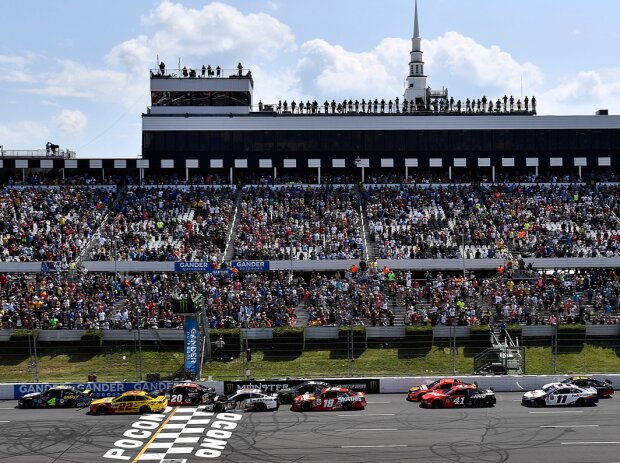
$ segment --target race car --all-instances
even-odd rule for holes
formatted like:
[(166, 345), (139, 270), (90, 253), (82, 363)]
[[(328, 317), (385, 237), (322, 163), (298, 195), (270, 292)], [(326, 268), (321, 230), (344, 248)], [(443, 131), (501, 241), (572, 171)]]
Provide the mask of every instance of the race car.
[(163, 411), (166, 407), (168, 402), (164, 395), (152, 396), (144, 391), (135, 390), (126, 392), (118, 397), (108, 397), (93, 401), (90, 406), (90, 413), (100, 415), (134, 413), (155, 413)]
[(194, 383), (178, 383), (160, 393), (165, 396), (168, 401), (168, 405), (174, 406), (191, 405), (212, 404), (216, 396), (215, 389)]
[(241, 409), (251, 411), (256, 411), (279, 410), (279, 404), (276, 395), (268, 395), (264, 393), (259, 389), (240, 389), (235, 392), (227, 396), (217, 396), (214, 401), (213, 405), (207, 408), (214, 412), (219, 413), (229, 410), (237, 410)]
[(292, 403), (295, 397), (308, 393), (316, 394), (325, 388), (331, 387), (332, 385), (323, 381), (307, 381), (292, 387), (283, 389), (282, 389), (277, 392), (279, 404), (288, 404)]
[(602, 381), (586, 376), (572, 376), (562, 381), (562, 383), (567, 384), (572, 384), (582, 388), (588, 388), (588, 387), (596, 389), (599, 398), (607, 398), (611, 397), (614, 393), (613, 384), (608, 378)]
[(367, 403), (365, 394), (362, 392), (357, 392), (341, 387), (332, 387), (321, 390), (321, 392), (314, 394), (308, 393), (295, 397), (290, 410), (297, 411), (323, 411), (342, 410), (365, 409)]
[(18, 408), (64, 407), (68, 408), (79, 407), (86, 407), (93, 401), (93, 392), (89, 390), (81, 390), (71, 386), (54, 386), (43, 392), (38, 392), (27, 394), (21, 397), (18, 402)]
[(474, 385), (459, 384), (454, 386), (448, 390), (437, 390), (424, 394), (421, 399), (420, 407), (427, 408), (443, 408), (466, 407), (493, 407), (496, 403), (496, 397), (494, 391), (490, 389), (488, 390), (481, 389)]
[(427, 385), (414, 386), (410, 388), (406, 400), (414, 402), (420, 401), (422, 396), (427, 393), (438, 390), (442, 391), (446, 391), (450, 389), (454, 386), (460, 384), (468, 384), (456, 378), (443, 378), (435, 381)]
[(571, 384), (559, 383), (546, 384), (541, 390), (536, 390), (527, 392), (523, 395), (522, 402), (523, 406), (543, 407), (548, 406), (594, 406), (599, 400), (596, 389), (592, 388), (582, 388)]

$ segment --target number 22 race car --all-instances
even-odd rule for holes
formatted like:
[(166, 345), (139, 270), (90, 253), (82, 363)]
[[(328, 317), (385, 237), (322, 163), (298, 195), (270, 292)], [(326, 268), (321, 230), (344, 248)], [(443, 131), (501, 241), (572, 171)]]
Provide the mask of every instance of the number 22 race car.
[(296, 411), (322, 411), (343, 410), (364, 409), (367, 403), (364, 392), (355, 392), (346, 388), (338, 387), (325, 388), (322, 392), (315, 394), (308, 393), (296, 397), (293, 401), (291, 410)]
[(155, 397), (151, 396), (147, 392), (135, 390), (126, 392), (118, 397), (108, 397), (93, 401), (90, 406), (90, 413), (99, 415), (114, 414), (139, 413), (157, 413), (163, 411), (167, 405), (166, 397), (162, 395)]

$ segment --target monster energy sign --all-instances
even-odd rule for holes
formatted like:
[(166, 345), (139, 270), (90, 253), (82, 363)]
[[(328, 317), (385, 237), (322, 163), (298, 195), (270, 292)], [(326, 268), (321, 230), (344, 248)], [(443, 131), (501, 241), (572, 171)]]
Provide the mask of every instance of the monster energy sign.
[(177, 299), (172, 301), (173, 312), (176, 314), (194, 314), (196, 311), (196, 305), (194, 300), (187, 298), (185, 299)]

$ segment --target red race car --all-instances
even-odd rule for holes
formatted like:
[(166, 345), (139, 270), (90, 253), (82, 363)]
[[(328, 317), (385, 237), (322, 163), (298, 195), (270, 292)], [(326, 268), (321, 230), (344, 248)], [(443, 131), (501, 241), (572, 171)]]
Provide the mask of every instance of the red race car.
[(437, 390), (424, 394), (421, 399), (420, 407), (429, 408), (443, 408), (466, 407), (493, 407), (496, 403), (496, 399), (494, 391), (481, 389), (474, 385), (459, 384), (448, 390)]
[(303, 395), (295, 397), (290, 410), (297, 411), (319, 411), (342, 410), (365, 409), (366, 403), (366, 395), (362, 392), (355, 392), (343, 387), (331, 387), (322, 390), (320, 393), (315, 394), (307, 393)]
[(413, 386), (409, 390), (407, 398), (408, 401), (419, 402), (424, 394), (434, 391), (445, 391), (451, 389), (453, 386), (461, 384), (468, 384), (464, 382), (455, 378), (443, 378), (435, 381), (428, 385)]

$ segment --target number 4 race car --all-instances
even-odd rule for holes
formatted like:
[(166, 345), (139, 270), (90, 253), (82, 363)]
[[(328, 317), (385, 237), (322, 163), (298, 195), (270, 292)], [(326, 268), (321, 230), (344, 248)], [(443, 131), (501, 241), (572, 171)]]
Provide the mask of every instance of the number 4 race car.
[(18, 404), (18, 408), (49, 407), (65, 407), (69, 408), (76, 407), (86, 407), (91, 403), (93, 396), (93, 392), (89, 390), (80, 390), (71, 386), (54, 386), (44, 392), (40, 392), (27, 394), (19, 399)]
[(243, 409), (251, 411), (279, 410), (279, 404), (276, 396), (264, 394), (260, 389), (240, 389), (228, 396), (216, 397), (215, 403), (208, 408), (217, 413), (223, 412), (227, 410), (239, 409)]
[(566, 379), (562, 382), (566, 384), (572, 384), (579, 387), (584, 388), (592, 388), (596, 389), (599, 398), (609, 398), (614, 394), (614, 390), (612, 382), (608, 379), (602, 381), (586, 376), (573, 376)]
[(170, 388), (161, 392), (165, 396), (168, 401), (168, 405), (174, 406), (185, 405), (196, 405), (213, 403), (216, 396), (214, 389), (194, 383), (178, 383), (180, 384), (175, 384)]
[(529, 391), (523, 395), (522, 402), (523, 406), (543, 407), (548, 406), (594, 406), (598, 401), (597, 391), (593, 388), (581, 388), (574, 385), (559, 383), (552, 383), (546, 385), (540, 390)]
[(161, 395), (154, 397), (143, 391), (129, 391), (124, 393), (118, 397), (109, 397), (93, 401), (90, 407), (90, 413), (99, 415), (129, 413), (156, 413), (164, 410), (168, 404), (165, 396)]
[(455, 385), (449, 391), (438, 390), (424, 394), (421, 400), (420, 407), (429, 408), (441, 408), (466, 407), (493, 407), (496, 403), (496, 397), (493, 390), (484, 390), (472, 385)]
[(345, 388), (339, 387), (330, 387), (317, 394), (307, 393), (295, 398), (291, 407), (292, 411), (317, 411), (342, 410), (365, 409), (367, 403), (364, 392), (355, 392)]

